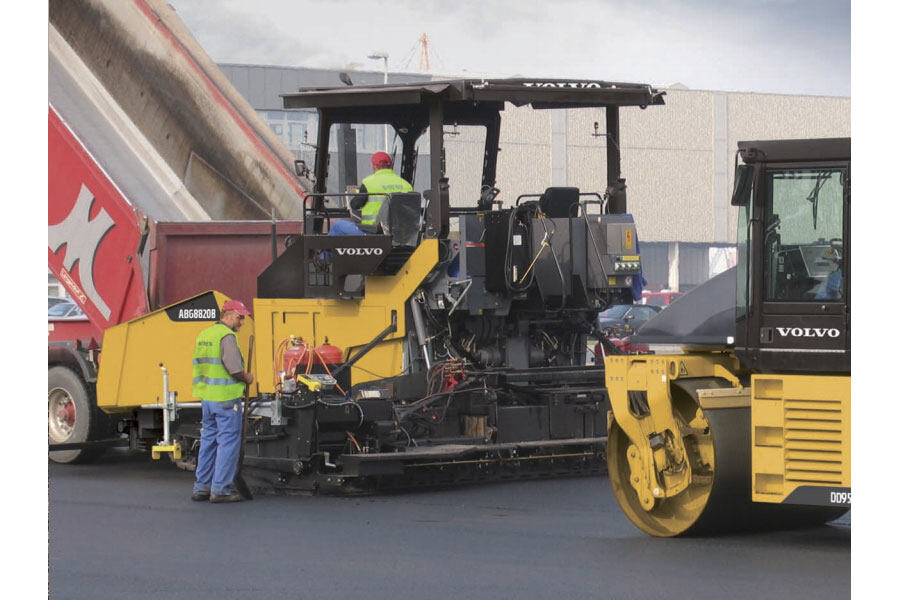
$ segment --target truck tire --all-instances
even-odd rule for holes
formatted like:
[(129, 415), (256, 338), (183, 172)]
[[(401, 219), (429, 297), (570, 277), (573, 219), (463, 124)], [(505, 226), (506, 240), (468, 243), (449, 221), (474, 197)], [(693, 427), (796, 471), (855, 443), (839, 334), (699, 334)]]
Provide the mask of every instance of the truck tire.
[[(54, 366), (48, 370), (48, 444), (61, 443), (77, 443), (93, 440), (107, 433), (109, 428), (109, 419), (99, 411), (91, 400), (86, 385), (80, 376), (65, 366)], [(55, 451), (49, 453), (50, 460), (59, 463), (86, 462), (102, 454), (103, 448), (87, 448), (86, 449)]]

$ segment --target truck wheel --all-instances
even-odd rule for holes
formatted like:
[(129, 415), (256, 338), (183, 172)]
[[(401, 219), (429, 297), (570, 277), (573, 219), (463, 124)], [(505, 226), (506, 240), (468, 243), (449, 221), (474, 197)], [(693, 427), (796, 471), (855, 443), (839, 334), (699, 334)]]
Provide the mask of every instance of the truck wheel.
[[(102, 416), (90, 400), (86, 386), (82, 379), (70, 369), (62, 366), (55, 366), (48, 370), (48, 443), (75, 443), (88, 441), (95, 438), (102, 426)], [(84, 462), (96, 457), (102, 452), (102, 448), (68, 450), (49, 452), (49, 459), (59, 463)]]

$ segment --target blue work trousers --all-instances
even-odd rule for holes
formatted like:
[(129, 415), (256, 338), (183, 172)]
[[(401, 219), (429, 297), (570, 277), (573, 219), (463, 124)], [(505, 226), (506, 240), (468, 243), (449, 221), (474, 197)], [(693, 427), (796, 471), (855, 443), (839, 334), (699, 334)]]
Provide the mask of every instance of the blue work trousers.
[(242, 420), (242, 401), (241, 398), (224, 402), (202, 401), (202, 422), (200, 446), (196, 470), (196, 479), (193, 491), (202, 493), (209, 492), (216, 495), (225, 495), (233, 493), (232, 485), (237, 471), (240, 447)]
[(357, 224), (352, 221), (342, 219), (333, 221), (332, 220), (328, 235), (367, 235), (368, 233), (360, 228)]

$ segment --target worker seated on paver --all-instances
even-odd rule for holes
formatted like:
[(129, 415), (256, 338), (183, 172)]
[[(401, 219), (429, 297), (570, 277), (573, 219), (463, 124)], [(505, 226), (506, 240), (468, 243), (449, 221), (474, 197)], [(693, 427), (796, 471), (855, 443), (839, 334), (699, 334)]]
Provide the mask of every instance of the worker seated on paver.
[(372, 155), (371, 162), (374, 172), (363, 180), (359, 190), (360, 194), (350, 200), (351, 217), (359, 223), (347, 220), (337, 220), (333, 222), (329, 230), (329, 235), (362, 235), (376, 233), (382, 228), (378, 218), (387, 197), (383, 194), (392, 194), (412, 192), (412, 186), (400, 176), (393, 172), (392, 167), (393, 162), (390, 156), (384, 152), (377, 152)]

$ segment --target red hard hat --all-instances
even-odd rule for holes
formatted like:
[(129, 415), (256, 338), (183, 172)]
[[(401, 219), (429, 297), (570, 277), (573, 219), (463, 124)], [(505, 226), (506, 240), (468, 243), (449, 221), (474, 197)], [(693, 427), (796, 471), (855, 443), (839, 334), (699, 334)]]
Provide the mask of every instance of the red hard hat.
[(378, 151), (371, 156), (371, 161), (373, 168), (388, 168), (392, 167), (392, 161), (391, 157), (387, 153)]
[(241, 301), (237, 300), (228, 300), (223, 304), (222, 308), (222, 312), (232, 311), (236, 311), (240, 315), (249, 317), (250, 313), (246, 307)]

